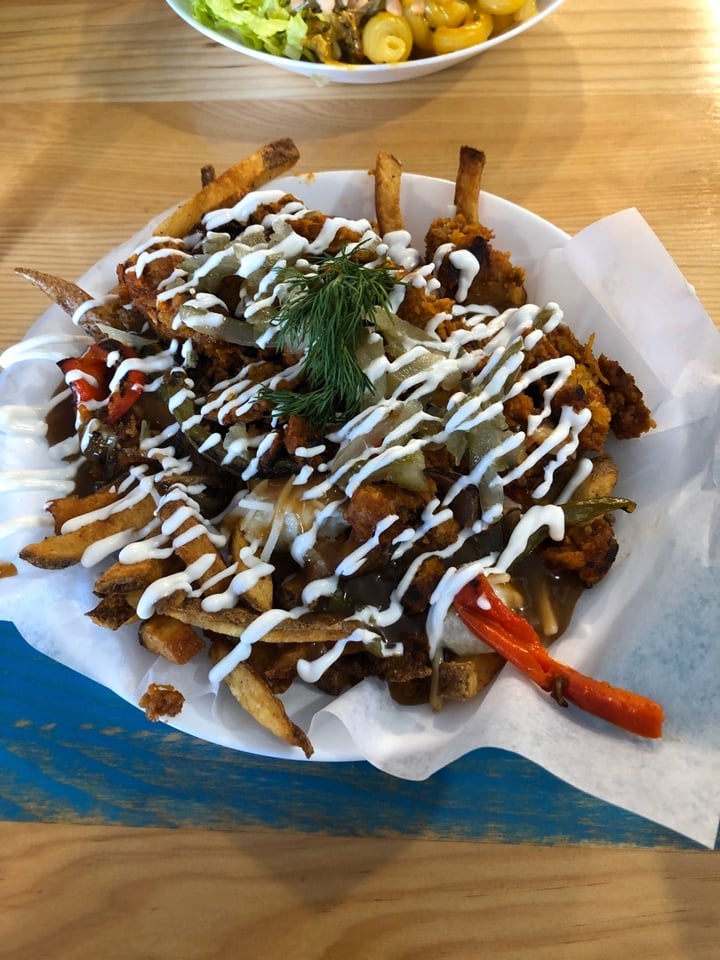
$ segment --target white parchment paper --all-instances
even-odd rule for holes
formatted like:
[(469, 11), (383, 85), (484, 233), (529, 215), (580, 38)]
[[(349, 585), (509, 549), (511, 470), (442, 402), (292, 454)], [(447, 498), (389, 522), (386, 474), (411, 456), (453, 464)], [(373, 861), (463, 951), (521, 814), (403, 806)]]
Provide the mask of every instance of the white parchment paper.
[[(292, 717), (310, 733), (317, 761), (363, 759), (394, 776), (420, 781), (470, 751), (489, 745), (516, 752), (584, 791), (672, 829), (710, 848), (715, 843), (720, 813), (720, 550), (719, 464), (720, 336), (663, 246), (637, 211), (630, 209), (597, 222), (570, 240), (552, 228), (552, 243), (529, 265), (528, 284), (534, 302), (559, 301), (567, 321), (582, 338), (594, 333), (596, 349), (619, 361), (636, 376), (654, 413), (658, 429), (639, 440), (616, 444), (611, 450), (620, 467), (620, 494), (638, 501), (636, 512), (616, 518), (621, 555), (605, 580), (582, 596), (569, 630), (553, 647), (553, 655), (581, 670), (659, 700), (666, 712), (665, 737), (656, 743), (638, 739), (570, 708), (564, 711), (509, 666), (477, 702), (449, 705), (438, 715), (423, 707), (400, 707), (391, 701), (381, 684), (369, 679), (334, 701), (298, 682), (285, 699)], [(84, 613), (93, 607), (92, 571), (76, 569), (45, 573), (19, 563), (19, 576), (0, 581), (0, 618), (14, 622), (28, 643), (135, 704), (151, 680), (173, 683), (186, 695), (186, 707), (171, 725), (227, 747), (273, 756), (301, 758), (299, 752), (278, 743), (241, 712), (226, 690), (211, 687), (202, 657), (185, 668), (161, 662), (139, 646), (134, 628), (112, 634), (96, 629)], [(0, 407), (0, 559), (14, 559), (19, 547), (46, 531), (40, 518), (48, 492), (32, 485), (33, 467), (49, 467), (44, 438), (31, 435), (10, 441)], [(50, 356), (47, 364), (17, 363), (0, 376), (0, 404), (36, 404), (49, 396), (58, 379)], [(50, 330), (78, 333), (55, 307), (39, 320), (30, 335)], [(93, 293), (107, 289), (107, 263), (80, 281)]]

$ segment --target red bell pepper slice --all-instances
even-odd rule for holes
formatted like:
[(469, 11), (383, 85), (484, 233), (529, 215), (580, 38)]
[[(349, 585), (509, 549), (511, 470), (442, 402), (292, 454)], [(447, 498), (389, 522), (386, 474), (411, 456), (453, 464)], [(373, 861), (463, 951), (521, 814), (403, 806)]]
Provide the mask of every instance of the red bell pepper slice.
[[(111, 393), (109, 391), (113, 368), (116, 364), (109, 365), (111, 350), (98, 343), (92, 343), (80, 358), (69, 358), (59, 362), (58, 366), (69, 381), (77, 407), (82, 408), (90, 402), (107, 400), (107, 419), (110, 424), (114, 423), (128, 412), (143, 391), (146, 380), (143, 371), (132, 369), (124, 376), (118, 388)], [(138, 356), (133, 349), (123, 345), (113, 344), (112, 353), (117, 353), (122, 360)]]
[(67, 379), (69, 374), (80, 374), (69, 378), (69, 383), (75, 399), (76, 404), (85, 404), (90, 401), (102, 401), (107, 395), (108, 374), (107, 361), (108, 353), (96, 343), (92, 343), (81, 357), (62, 360), (57, 364)]
[(641, 695), (592, 678), (552, 658), (529, 622), (504, 604), (492, 588), (487, 578), (481, 575), (477, 580), (465, 586), (457, 595), (454, 604), (460, 618), (476, 635), (553, 697), (562, 706), (572, 703), (589, 713), (639, 736), (656, 739), (661, 737), (664, 714), (661, 706), (652, 700)]

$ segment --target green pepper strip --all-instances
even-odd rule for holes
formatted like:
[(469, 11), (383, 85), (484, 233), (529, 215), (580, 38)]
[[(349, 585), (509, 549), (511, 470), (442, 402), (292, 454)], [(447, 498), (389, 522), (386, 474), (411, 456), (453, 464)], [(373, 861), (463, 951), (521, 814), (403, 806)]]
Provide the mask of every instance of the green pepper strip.
[[(587, 500), (571, 501), (560, 505), (564, 515), (566, 527), (581, 524), (585, 524), (616, 510), (622, 510), (631, 514), (636, 508), (635, 502), (625, 498), (607, 496)], [(542, 526), (529, 537), (525, 550), (515, 559), (515, 564), (533, 553), (548, 536), (548, 526)]]

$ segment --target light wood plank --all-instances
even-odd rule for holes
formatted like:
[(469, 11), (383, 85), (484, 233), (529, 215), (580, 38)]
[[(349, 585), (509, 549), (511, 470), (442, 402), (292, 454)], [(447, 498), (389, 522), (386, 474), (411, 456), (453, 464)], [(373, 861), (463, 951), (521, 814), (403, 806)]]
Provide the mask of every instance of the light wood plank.
[(715, 957), (720, 909), (720, 864), (712, 853), (556, 848), (463, 843), (307, 837), (295, 834), (100, 828), (65, 825), (0, 824), (0, 871), (6, 881), (0, 902), (0, 938), (3, 960), (48, 956), (56, 960), (115, 960), (181, 957), (185, 960), (216, 960), (241, 956), (298, 960), (432, 957), (438, 960), (472, 960), (489, 955), (495, 960), (553, 960), (559, 955), (581, 960), (627, 955), (636, 960), (710, 960)]

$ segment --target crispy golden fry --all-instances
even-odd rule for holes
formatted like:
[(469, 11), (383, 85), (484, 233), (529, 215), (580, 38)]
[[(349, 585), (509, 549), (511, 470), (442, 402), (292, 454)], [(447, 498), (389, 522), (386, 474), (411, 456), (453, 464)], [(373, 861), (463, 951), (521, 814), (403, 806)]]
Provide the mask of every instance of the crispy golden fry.
[[(256, 581), (242, 594), (243, 598), (254, 610), (261, 612), (271, 609), (273, 605), (273, 584), (271, 575), (267, 574)], [(241, 573), (250, 569), (242, 558), (242, 551), (249, 546), (248, 540), (237, 524), (231, 533), (230, 542), (230, 551), (232, 559), (237, 563), (237, 572)]]
[(100, 601), (95, 608), (87, 613), (91, 620), (97, 625), (113, 631), (123, 626), (136, 622), (138, 618), (136, 611), (136, 605), (139, 598), (139, 593), (129, 594), (116, 594), (104, 597)]
[(55, 533), (59, 534), (67, 521), (105, 507), (118, 500), (122, 494), (116, 488), (105, 487), (84, 496), (73, 494), (51, 500), (45, 507), (53, 518)]
[[(177, 596), (158, 600), (156, 609), (194, 627), (235, 638), (239, 638), (247, 628), (256, 618), (257, 614), (244, 608), (236, 607), (216, 612), (209, 612), (202, 609), (201, 601), (195, 598), (186, 598), (179, 602)], [(355, 629), (362, 625), (357, 621), (341, 620), (325, 614), (308, 614), (297, 619), (287, 618), (262, 637), (266, 643), (332, 643), (345, 638)]]
[(194, 598), (189, 598), (182, 592), (177, 592), (169, 596), (158, 599), (154, 607), (158, 613), (171, 616), (179, 621), (200, 629), (223, 634), (238, 639), (255, 618), (256, 614), (248, 609), (240, 607), (235, 607), (218, 612), (210, 612), (203, 610), (200, 601)]
[(377, 156), (375, 170), (375, 209), (380, 235), (397, 230), (402, 230), (404, 226), (400, 203), (401, 175), (402, 168), (400, 162), (391, 154), (381, 150)]
[(102, 326), (109, 326), (115, 329), (138, 332), (142, 329), (146, 322), (144, 317), (135, 311), (126, 309), (114, 300), (107, 301), (97, 300), (76, 284), (45, 273), (27, 268), (16, 268), (15, 273), (29, 280), (51, 300), (72, 316), (78, 309), (92, 300), (94, 305), (85, 310), (78, 319), (78, 326), (95, 339), (100, 340), (105, 336), (102, 330)]
[(216, 179), (216, 174), (214, 166), (211, 164), (206, 164), (201, 169), (201, 186), (204, 187)]
[(479, 212), (479, 201), (482, 177), (486, 160), (485, 152), (464, 144), (460, 149), (458, 168), (456, 179), (454, 201), (457, 211), (469, 224), (478, 222)]
[(48, 537), (43, 540), (23, 548), (20, 553), (21, 558), (35, 566), (45, 569), (62, 569), (80, 562), (86, 550), (100, 541), (126, 531), (142, 529), (153, 517), (155, 509), (155, 500), (148, 495), (132, 506), (109, 513), (106, 517), (89, 522), (71, 531)]
[[(225, 678), (225, 682), (238, 703), (260, 724), (286, 743), (300, 747), (308, 758), (313, 754), (313, 747), (306, 735), (299, 727), (290, 720), (280, 699), (274, 694), (265, 680), (255, 672), (247, 662), (240, 662)], [(217, 638), (211, 645), (209, 652), (211, 661), (216, 664), (232, 650), (231, 642)]]
[(4, 578), (13, 576), (17, 575), (17, 569), (14, 563), (5, 561), (1, 561), (0, 564), (0, 578)]
[(205, 648), (205, 642), (192, 627), (170, 617), (156, 614), (141, 623), (139, 634), (141, 644), (151, 652), (163, 657), (173, 663), (182, 665), (187, 663)]
[(154, 582), (180, 569), (181, 565), (175, 556), (164, 559), (151, 557), (132, 563), (124, 563), (117, 561), (100, 574), (95, 580), (93, 589), (96, 594), (101, 596), (138, 590), (143, 590)]
[(441, 663), (439, 671), (439, 693), (442, 698), (452, 700), (465, 700), (474, 698), (486, 687), (490, 684), (506, 661), (496, 653), (484, 653), (482, 654), (470, 655)]
[(437, 693), (431, 698), (432, 677), (422, 676), (388, 684), (392, 696), (397, 702), (408, 705), (426, 703), (433, 699), (439, 703), (444, 699), (458, 701), (472, 699), (490, 684), (505, 663), (504, 659), (494, 653), (487, 653), (463, 657), (448, 661), (442, 661), (438, 668)]
[[(218, 549), (209, 537), (208, 533), (203, 531), (196, 535), (198, 526), (202, 526), (202, 520), (193, 515), (183, 520), (172, 532), (173, 540), (173, 548), (176, 554), (187, 567), (202, 557), (211, 554), (215, 558), (206, 573), (198, 579), (198, 583), (205, 583), (210, 579), (221, 574), (228, 569), (227, 565)], [(182, 501), (171, 500), (162, 504), (158, 510), (158, 516), (163, 524), (167, 523), (172, 521), (177, 510), (184, 510), (185, 506)], [(225, 588), (225, 583), (221, 582), (214, 588), (219, 591)]]
[(205, 184), (201, 190), (182, 204), (157, 226), (155, 234), (182, 238), (189, 234), (206, 212), (235, 203), (244, 195), (292, 169), (299, 159), (299, 151), (291, 138), (283, 138), (266, 145)]

